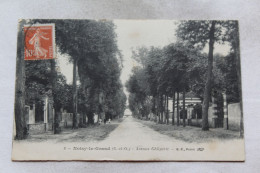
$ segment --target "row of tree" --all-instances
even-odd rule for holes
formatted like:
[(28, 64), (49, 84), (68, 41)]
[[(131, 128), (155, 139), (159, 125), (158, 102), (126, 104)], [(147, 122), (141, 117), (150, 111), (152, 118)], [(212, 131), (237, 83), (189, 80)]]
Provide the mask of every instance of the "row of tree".
[[(127, 88), (130, 93), (129, 100), (129, 106), (133, 113), (138, 116), (147, 117), (151, 111), (158, 116), (161, 122), (164, 116), (167, 122), (169, 122), (168, 101), (169, 96), (173, 98), (173, 109), (175, 109), (175, 95), (177, 98), (177, 124), (179, 124), (179, 93), (182, 93), (183, 103), (183, 110), (185, 110), (185, 92), (192, 91), (202, 98), (203, 102), (202, 107), (202, 130), (209, 130), (208, 117), (208, 112), (210, 97), (213, 93), (216, 98), (225, 90), (228, 95), (228, 102), (241, 102), (240, 60), (239, 47), (238, 21), (181, 21), (176, 32), (177, 42), (168, 45), (162, 48), (151, 47), (149, 48), (143, 47), (133, 50), (133, 59), (137, 61), (139, 65), (133, 69), (133, 73), (126, 85)], [(228, 55), (224, 56), (216, 54), (213, 56), (215, 43), (230, 45), (230, 51)], [(243, 119), (241, 116), (241, 137), (243, 134)], [(206, 45), (208, 45), (208, 53), (203, 53)], [(185, 127), (185, 118), (183, 118), (183, 124)], [(173, 110), (173, 117), (175, 116)]]
[[(73, 113), (73, 128), (86, 125), (86, 115), (90, 124), (94, 124), (94, 114), (98, 114), (99, 119), (119, 117), (123, 115), (126, 105), (126, 97), (123, 91), (123, 87), (120, 80), (120, 75), (122, 67), (122, 56), (117, 46), (116, 35), (114, 31), (114, 24), (109, 21), (79, 20), (31, 20), (20, 22), (18, 37), (17, 68), (15, 117), (16, 123), (16, 139), (25, 139), (27, 133), (24, 110), (24, 104), (31, 105), (36, 103), (36, 108), (43, 109), (43, 98), (48, 96), (51, 103), (55, 111), (54, 126), (54, 133), (56, 133), (59, 126), (58, 118), (60, 115), (61, 108)], [(55, 23), (56, 44), (61, 54), (67, 54), (69, 58), (69, 62), (73, 64), (73, 85), (67, 84), (66, 79), (57, 69), (58, 65), (56, 60), (32, 61), (24, 61), (23, 46), (23, 42), (24, 34), (22, 29), (25, 24), (33, 25), (37, 23)], [(80, 114), (82, 122), (78, 122), (77, 114)], [(80, 81), (78, 86), (76, 80)]]

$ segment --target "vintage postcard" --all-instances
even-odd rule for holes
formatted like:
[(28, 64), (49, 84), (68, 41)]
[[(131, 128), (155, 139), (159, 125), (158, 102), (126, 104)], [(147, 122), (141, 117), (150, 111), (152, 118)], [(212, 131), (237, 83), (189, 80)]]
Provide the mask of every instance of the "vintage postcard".
[(187, 20), (183, 21), (171, 20), (84, 20), (28, 19), (19, 21), (18, 25), (14, 122), (12, 157), (12, 161), (64, 161), (68, 160), (83, 161), (244, 161), (245, 157), (241, 84), (239, 22), (234, 20)]

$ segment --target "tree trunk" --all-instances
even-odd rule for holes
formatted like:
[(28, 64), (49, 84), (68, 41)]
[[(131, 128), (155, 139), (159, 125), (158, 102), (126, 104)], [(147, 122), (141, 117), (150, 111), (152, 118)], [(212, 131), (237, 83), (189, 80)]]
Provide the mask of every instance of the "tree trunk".
[(215, 25), (216, 21), (212, 21), (209, 33), (209, 45), (208, 62), (207, 75), (207, 79), (204, 92), (203, 100), (202, 117), (202, 130), (209, 130), (208, 115), (208, 111), (210, 98), (211, 88), (212, 77), (213, 61), (213, 57), (214, 41)]
[(164, 99), (163, 101), (163, 95), (161, 95), (161, 100), (160, 101), (161, 107), (160, 105), (161, 118), (161, 124), (163, 124), (163, 103)]
[[(99, 116), (98, 114), (99, 118), (99, 119), (104, 120), (104, 98), (102, 83), (99, 88)], [(120, 118), (120, 115), (117, 116)]]
[(72, 128), (75, 129), (79, 128), (78, 127), (77, 120), (77, 86), (76, 81), (77, 81), (76, 77), (77, 69), (77, 61), (78, 60), (74, 59), (73, 64), (73, 124)]
[(165, 112), (165, 124), (169, 123), (166, 121), (168, 121), (167, 118), (167, 107), (168, 107), (167, 103), (168, 105), (167, 100), (167, 95), (165, 95), (165, 110), (164, 108)]
[[(86, 119), (87, 115), (87, 106), (88, 105), (84, 104), (83, 114), (82, 119), (83, 117), (83, 125), (87, 125)], [(85, 98), (87, 98), (87, 94), (88, 92), (87, 91), (89, 90), (86, 90), (85, 82), (82, 83), (83, 94)]]
[(179, 110), (179, 91), (177, 91), (177, 126), (179, 126), (180, 117)]
[(59, 130), (59, 125), (58, 118), (59, 112), (58, 112), (60, 109), (57, 105), (58, 100), (57, 102), (56, 89), (56, 78), (57, 78), (55, 66), (55, 59), (51, 60), (50, 59), (51, 67), (51, 78), (52, 92), (53, 100), (54, 114), (53, 116), (54, 122), (53, 126), (54, 134), (58, 134), (59, 133), (58, 128)]
[(163, 124), (166, 124), (166, 97), (167, 96), (163, 95)]
[(98, 119), (97, 123), (99, 124), (101, 117), (101, 110), (100, 97), (100, 90), (98, 93)]
[(162, 104), (163, 102), (162, 107), (162, 112), (163, 118), (162, 119), (162, 123), (165, 124), (165, 104), (166, 106), (165, 99), (165, 95), (162, 95)]
[(243, 114), (243, 110), (242, 99), (241, 78), (241, 73), (240, 69), (241, 71), (240, 56), (240, 50), (239, 33), (239, 29), (238, 22), (236, 22), (235, 29), (236, 31), (234, 33), (234, 48), (236, 59), (236, 68), (238, 80), (238, 88), (240, 103), (241, 112), (240, 123), (240, 137), (243, 138), (244, 136), (244, 131)]
[(161, 122), (160, 122), (162, 125), (163, 121), (163, 95), (161, 95), (160, 98), (160, 108), (161, 118)]
[(162, 96), (158, 95), (158, 118), (159, 116), (158, 124), (162, 123), (161, 122), (161, 97)]
[(169, 109), (168, 104), (169, 100), (168, 99), (168, 95), (166, 95), (166, 106), (167, 104), (166, 109), (166, 115), (167, 121), (166, 119), (167, 122), (165, 123), (169, 124), (169, 114), (168, 107)]
[(88, 111), (87, 112), (88, 121), (87, 124), (89, 124), (93, 125), (94, 123), (94, 114), (92, 112)]
[[(160, 120), (159, 107), (159, 95), (157, 95), (156, 98), (156, 117), (157, 115), (156, 119), (157, 117), (156, 122), (158, 122), (159, 124)], [(157, 119), (158, 119), (158, 120), (157, 121)]]
[(175, 90), (173, 93), (173, 98), (172, 96), (173, 100), (172, 103), (173, 101), (172, 106), (173, 111), (172, 114), (172, 124), (173, 126), (175, 122), (174, 121), (175, 105)]
[(185, 119), (186, 112), (185, 109), (185, 88), (184, 86), (183, 93), (183, 111), (182, 115), (183, 117), (182, 116), (183, 120), (183, 126), (184, 128), (186, 124)]
[[(146, 108), (148, 111), (146, 112), (145, 110), (146, 120), (148, 120), (148, 117), (151, 112), (150, 109), (148, 110), (147, 106)], [(149, 103), (148, 99), (147, 97), (145, 101), (146, 103), (144, 104), (148, 105)], [(148, 103), (147, 104), (147, 102), (148, 102)], [(148, 112), (149, 112), (149, 113), (148, 114)]]
[(16, 135), (15, 139), (20, 140), (25, 139), (27, 136), (27, 131), (25, 113), (25, 98), (24, 100), (25, 92), (25, 73), (24, 54), (24, 34), (23, 27), (26, 21), (22, 20), (19, 24), (18, 36), (17, 45), (17, 50), (16, 69), (16, 77), (15, 96), (15, 115), (16, 131)]
[(86, 125), (87, 124), (86, 119), (86, 111), (84, 111), (82, 115), (83, 120), (82, 121), (83, 125)]

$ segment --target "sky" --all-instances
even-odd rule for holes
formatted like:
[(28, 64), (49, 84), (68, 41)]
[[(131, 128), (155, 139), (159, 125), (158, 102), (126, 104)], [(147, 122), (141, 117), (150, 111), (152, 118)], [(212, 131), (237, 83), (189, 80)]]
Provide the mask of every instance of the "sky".
[[(131, 70), (135, 63), (131, 58), (132, 54), (132, 49), (143, 46), (150, 47), (150, 46), (161, 47), (161, 48), (171, 43), (176, 42), (175, 32), (177, 28), (177, 22), (172, 20), (113, 20), (116, 27), (115, 31), (117, 35), (117, 41), (119, 50), (121, 50), (123, 57), (123, 66), (122, 73), (120, 78), (123, 84), (124, 85), (127, 80), (130, 76)], [(61, 73), (65, 75), (67, 79), (67, 83), (72, 84), (72, 72), (73, 68), (72, 64), (68, 62), (69, 56), (58, 53), (57, 57), (60, 68)], [(223, 45), (215, 44), (214, 49), (214, 53), (219, 53), (223, 55), (227, 55), (229, 51), (229, 46)], [(209, 51), (207, 45), (204, 49), (205, 52)], [(125, 93), (128, 95), (127, 91), (124, 89)]]
[(134, 66), (134, 62), (131, 58), (132, 54), (132, 49), (143, 46), (149, 47), (152, 46), (158, 47), (162, 47), (175, 41), (176, 39), (174, 32), (176, 28), (174, 21), (160, 20), (114, 20), (114, 24), (116, 25), (116, 29), (118, 44), (119, 49), (122, 51), (123, 57), (123, 65), (124, 67), (122, 71), (121, 80), (123, 84), (127, 81), (131, 72), (132, 67)]

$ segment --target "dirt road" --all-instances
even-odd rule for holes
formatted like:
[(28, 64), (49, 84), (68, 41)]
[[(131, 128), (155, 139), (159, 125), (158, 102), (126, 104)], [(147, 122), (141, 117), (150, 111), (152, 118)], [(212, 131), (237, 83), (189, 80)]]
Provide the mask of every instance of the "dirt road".
[(140, 144), (145, 142), (146, 143), (153, 143), (157, 141), (163, 142), (163, 141), (167, 142), (172, 141), (170, 142), (177, 141), (177, 140), (161, 134), (146, 126), (140, 123), (135, 119), (131, 116), (125, 118), (115, 130), (111, 132), (109, 136), (103, 141), (101, 142), (108, 143), (116, 141), (118, 142), (116, 143), (126, 143), (124, 144), (131, 143)]

